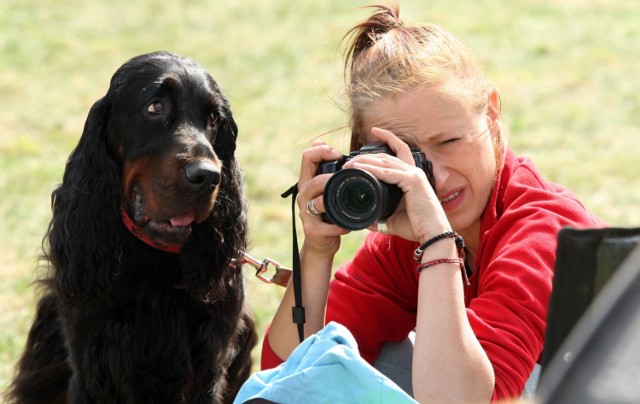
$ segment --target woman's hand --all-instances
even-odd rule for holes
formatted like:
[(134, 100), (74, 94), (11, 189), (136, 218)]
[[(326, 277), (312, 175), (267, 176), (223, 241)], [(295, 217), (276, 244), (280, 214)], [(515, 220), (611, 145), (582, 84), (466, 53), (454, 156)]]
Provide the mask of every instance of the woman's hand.
[(349, 231), (323, 221), (320, 215), (312, 215), (307, 210), (307, 205), (313, 198), (313, 204), (319, 212), (325, 212), (322, 195), (325, 186), (332, 174), (317, 175), (319, 164), (323, 161), (337, 160), (343, 157), (341, 153), (327, 145), (322, 141), (315, 141), (312, 147), (303, 152), (298, 188), (299, 192), (297, 200), (305, 236), (304, 249), (306, 254), (311, 253), (316, 254), (321, 257), (333, 257), (340, 247), (340, 236), (348, 233)]
[[(450, 225), (437, 197), (422, 169), (416, 166), (409, 146), (390, 131), (374, 127), (371, 132), (376, 139), (388, 145), (397, 157), (385, 154), (357, 156), (345, 164), (343, 168), (359, 168), (367, 171), (383, 182), (390, 184), (396, 184), (403, 192), (404, 196), (395, 212), (386, 221), (389, 233), (421, 243), (438, 234), (451, 229)], [(375, 231), (377, 225), (373, 225), (368, 229)]]
[[(300, 264), (303, 275), (301, 281), (302, 293), (304, 297), (305, 319), (304, 333), (306, 337), (320, 330), (324, 325), (327, 300), (334, 256), (340, 245), (340, 236), (349, 232), (337, 226), (323, 222), (320, 215), (307, 210), (307, 204), (312, 200), (317, 211), (325, 212), (322, 195), (325, 185), (332, 174), (316, 175), (321, 162), (341, 159), (342, 154), (320, 141), (315, 141), (312, 147), (303, 152), (298, 187), (297, 201), (304, 230), (305, 238), (300, 254)], [(268, 336), (268, 344), (276, 355), (283, 359), (287, 358), (300, 343), (296, 325), (291, 319), (291, 309), (295, 304), (294, 282), (289, 282), (280, 304), (273, 319)]]

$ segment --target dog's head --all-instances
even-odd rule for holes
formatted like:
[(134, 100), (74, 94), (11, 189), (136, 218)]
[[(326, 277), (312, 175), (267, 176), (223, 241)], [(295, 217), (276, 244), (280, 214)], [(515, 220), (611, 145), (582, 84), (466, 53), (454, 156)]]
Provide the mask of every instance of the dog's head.
[(140, 239), (158, 249), (174, 252), (182, 251), (182, 285), (201, 296), (209, 292), (212, 281), (221, 282), (224, 267), (246, 246), (246, 218), (240, 171), (234, 156), (237, 130), (228, 102), (211, 76), (194, 61), (165, 52), (156, 52), (135, 57), (124, 64), (114, 74), (107, 94), (91, 107), (79, 143), (68, 159), (62, 183), (52, 194), (53, 215), (48, 234), (48, 258), (56, 269), (56, 286), (66, 302), (77, 302), (107, 289), (116, 274), (126, 270), (122, 261), (127, 236), (123, 231), (123, 222)]
[(114, 74), (108, 96), (111, 109), (109, 126), (107, 130), (107, 145), (111, 156), (120, 163), (122, 182), (123, 208), (144, 238), (158, 245), (180, 246), (189, 238), (192, 223), (203, 223), (211, 214), (221, 181), (222, 165), (233, 157), (237, 130), (228, 102), (211, 76), (193, 61), (167, 53), (153, 53), (135, 57), (125, 64)]

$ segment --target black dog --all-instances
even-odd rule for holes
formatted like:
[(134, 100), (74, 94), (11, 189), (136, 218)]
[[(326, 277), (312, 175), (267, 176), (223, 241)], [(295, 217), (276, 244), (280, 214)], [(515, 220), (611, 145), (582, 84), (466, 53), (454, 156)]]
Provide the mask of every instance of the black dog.
[(62, 183), (52, 194), (53, 217), (45, 240), (45, 254), (49, 262), (49, 275), (42, 283), (45, 291), (8, 396), (10, 402), (27, 403), (67, 402), (78, 403), (206, 403), (231, 401), (251, 370), (251, 350), (258, 340), (252, 318), (244, 303), (243, 273), (232, 265), (245, 248), (247, 237), (246, 211), (240, 170), (234, 157), (237, 129), (227, 101), (211, 76), (191, 60), (160, 51), (132, 58), (114, 74), (107, 95), (92, 106), (80, 141), (68, 159)]

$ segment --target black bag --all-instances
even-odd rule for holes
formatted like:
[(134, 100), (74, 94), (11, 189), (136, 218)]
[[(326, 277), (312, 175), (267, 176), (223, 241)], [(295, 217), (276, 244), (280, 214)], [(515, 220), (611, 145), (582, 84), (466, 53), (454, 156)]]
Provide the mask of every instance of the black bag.
[(604, 403), (637, 403), (640, 396), (640, 304), (640, 229), (602, 229), (581, 231), (571, 230), (562, 231), (559, 237), (556, 272), (549, 310), (547, 336), (545, 343), (544, 365), (536, 392), (536, 402), (541, 404), (574, 403), (588, 404)]
[(640, 244), (640, 228), (611, 228), (578, 230), (570, 228), (566, 228), (559, 231), (553, 287), (550, 300), (545, 341), (542, 364), (543, 369), (547, 365), (571, 330), (612, 275), (636, 245)]

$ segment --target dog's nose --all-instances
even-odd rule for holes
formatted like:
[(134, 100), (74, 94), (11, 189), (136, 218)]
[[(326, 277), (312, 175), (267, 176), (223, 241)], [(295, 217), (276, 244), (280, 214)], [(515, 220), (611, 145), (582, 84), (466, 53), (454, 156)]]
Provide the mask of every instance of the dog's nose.
[(185, 169), (185, 178), (187, 183), (192, 189), (196, 191), (212, 189), (220, 183), (221, 175), (219, 170), (213, 164), (205, 163), (196, 163), (188, 165)]

